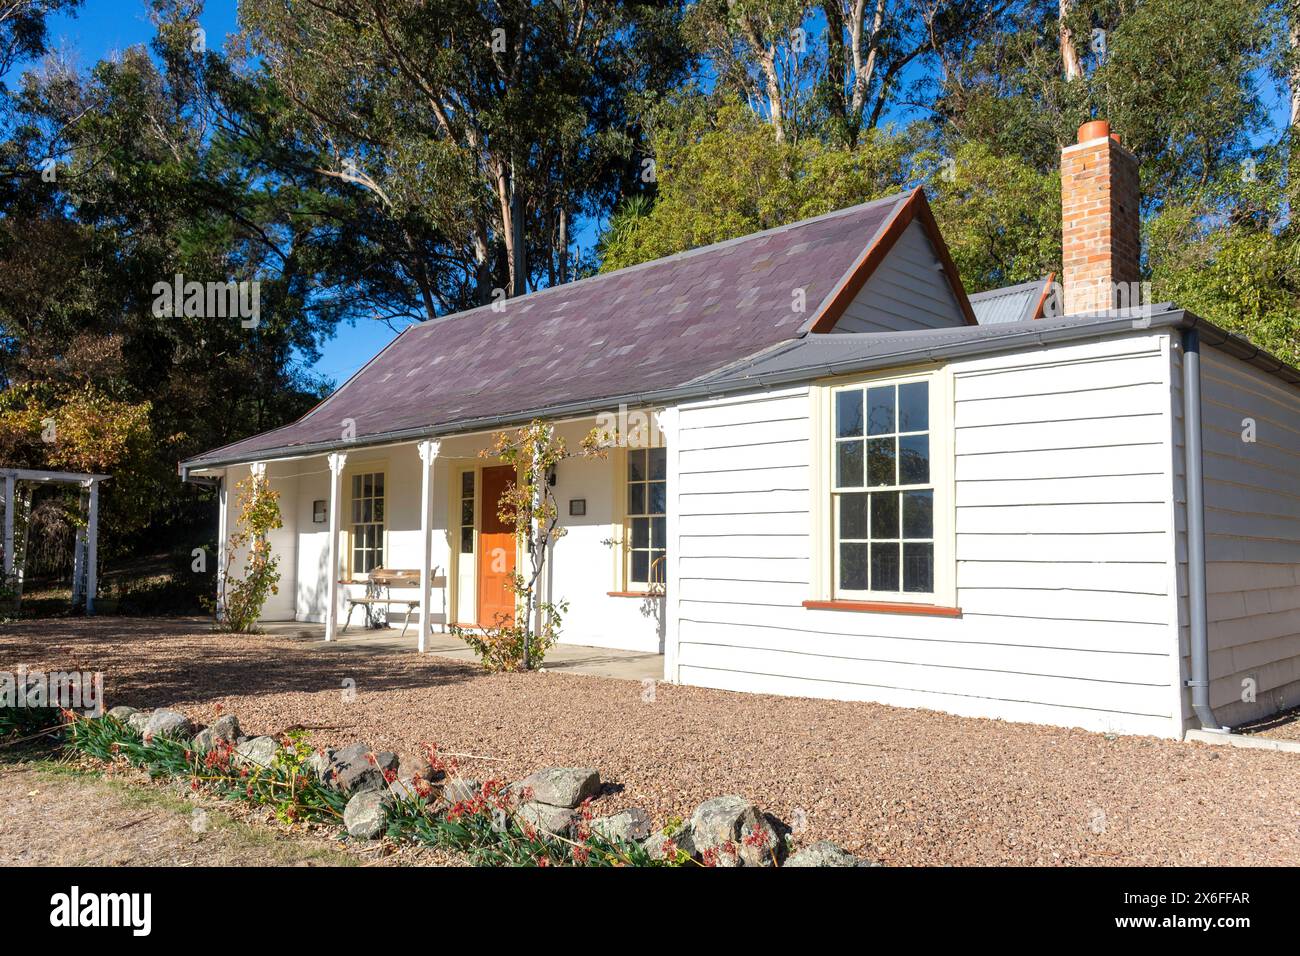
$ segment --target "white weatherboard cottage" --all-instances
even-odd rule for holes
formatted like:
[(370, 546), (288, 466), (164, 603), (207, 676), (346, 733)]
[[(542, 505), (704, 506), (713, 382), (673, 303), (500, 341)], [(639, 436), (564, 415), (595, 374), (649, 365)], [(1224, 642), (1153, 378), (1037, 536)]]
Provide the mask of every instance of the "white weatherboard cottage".
[(234, 482), (261, 468), (281, 494), (286, 526), (271, 537), (288, 585), (265, 611), (268, 618), (324, 622), (329, 640), (370, 570), (411, 569), (420, 636), (510, 612), (501, 577), (519, 558), (493, 504), (510, 473), (480, 455), (497, 431), (538, 419), (554, 421), (571, 443), (620, 410), (654, 417), (654, 448), (620, 448), (605, 461), (566, 460), (553, 479), (568, 535), (555, 546), (546, 596), (569, 601), (562, 641), (663, 653), (665, 680), (727, 689), (875, 701), (973, 715), (1178, 738), (1189, 728), (1236, 724), (1300, 702), (1300, 372), (1171, 304), (1123, 313), (1112, 308), (1115, 287), (1137, 280), (1137, 163), (1102, 124), (1089, 124), (1063, 156), (1064, 317), (1042, 318), (1048, 283), (1031, 283), (968, 299), (920, 191), (533, 294), (411, 328), (303, 420), (182, 462), (186, 478), (220, 482), (222, 539), (226, 538)]

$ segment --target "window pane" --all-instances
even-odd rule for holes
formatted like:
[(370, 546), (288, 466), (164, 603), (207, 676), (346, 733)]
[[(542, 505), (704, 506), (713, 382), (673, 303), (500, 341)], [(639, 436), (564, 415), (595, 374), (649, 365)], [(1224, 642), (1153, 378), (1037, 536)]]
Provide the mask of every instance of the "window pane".
[(373, 492), (375, 496), (382, 497), (384, 493), (384, 473), (376, 473), (374, 476), (374, 481)]
[(839, 496), (840, 506), (840, 537), (844, 539), (866, 539), (868, 535), (868, 494), (846, 494)]
[(645, 514), (645, 484), (639, 483), (633, 483), (628, 486), (629, 495), (628, 504), (628, 513), (632, 515)]
[(661, 481), (647, 484), (647, 511), (651, 514), (666, 514), (666, 483)]
[(868, 485), (874, 487), (896, 485), (895, 459), (896, 455), (896, 438), (890, 438), (868, 439), (867, 444), (868, 474)]
[(895, 422), (895, 386), (886, 386), (869, 389), (867, 397), (868, 415), (868, 434), (873, 435), (890, 434), (896, 431)]
[(644, 548), (649, 547), (649, 530), (650, 522), (648, 518), (637, 518), (632, 521), (632, 547), (637, 548)]
[(628, 455), (628, 476), (630, 481), (643, 481), (646, 477), (646, 452), (643, 448), (639, 450), (629, 450)]
[(376, 538), (376, 548), (374, 552), (373, 567), (382, 567), (384, 562), (383, 549), (382, 534), (378, 533), (378, 529), (376, 529), (377, 533)]
[(651, 552), (651, 574), (655, 583), (664, 584), (667, 580), (667, 571), (666, 552), (661, 550)]
[(917, 382), (899, 386), (899, 432), (929, 430), (928, 405), (928, 382)]
[(933, 538), (933, 491), (918, 491), (903, 493), (903, 538)]
[(352, 501), (351, 511), (352, 515), (351, 519), (353, 523), (357, 523), (361, 521), (361, 501), (358, 499)]
[(363, 496), (368, 498), (373, 496), (373, 474), (366, 474), (362, 476), (362, 490)]
[(868, 546), (864, 544), (845, 543), (840, 545), (840, 561), (839, 588), (849, 590), (867, 590), (868, 581), (867, 572), (867, 562)]
[(357, 475), (352, 477), (352, 498), (358, 498), (361, 496), (361, 476)]
[(863, 445), (861, 441), (851, 440), (837, 443), (837, 471), (836, 483), (838, 487), (861, 487), (863, 483)]
[(666, 477), (666, 449), (662, 448), (648, 449), (648, 477), (652, 480), (664, 480)]
[(474, 472), (468, 471), (462, 474), (462, 495), (472, 497), (474, 490)]
[(896, 491), (871, 494), (871, 538), (876, 539), (890, 539), (899, 537), (899, 495)]
[(472, 526), (474, 522), (473, 499), (464, 499), (461, 503), (461, 525)]
[(836, 437), (850, 437), (863, 435), (863, 394), (861, 390), (854, 390), (836, 393)]
[(904, 591), (928, 593), (933, 591), (933, 543), (905, 543), (903, 547), (904, 565)]
[(915, 435), (899, 437), (900, 471), (899, 484), (921, 484), (928, 483), (930, 478), (929, 455), (929, 435)]
[(381, 497), (374, 500), (374, 520), (378, 522), (384, 522), (384, 499)]
[(874, 542), (871, 546), (871, 591), (899, 591), (899, 545), (895, 543), (878, 544)]
[(359, 539), (355, 539), (356, 541), (353, 548), (352, 563), (354, 574), (364, 573), (366, 569), (363, 567), (364, 561), (364, 550), (360, 543)]
[(461, 529), (460, 548), (462, 554), (473, 554), (474, 529), (471, 527), (464, 527)]
[(649, 551), (633, 551), (631, 555), (631, 580), (644, 583), (648, 581), (649, 555)]
[(366, 522), (374, 521), (373, 512), (373, 499), (363, 499), (361, 511), (361, 521)]
[(666, 546), (666, 517), (660, 517), (651, 519), (651, 547), (658, 549), (664, 549)]

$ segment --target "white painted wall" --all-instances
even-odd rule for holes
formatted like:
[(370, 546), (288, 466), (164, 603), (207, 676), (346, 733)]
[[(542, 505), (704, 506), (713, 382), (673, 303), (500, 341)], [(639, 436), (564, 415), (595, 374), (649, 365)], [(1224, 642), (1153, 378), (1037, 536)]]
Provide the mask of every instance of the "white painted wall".
[(668, 651), (680, 681), (707, 686), (928, 707), (968, 715), (1172, 736), (1180, 732), (1177, 680), (1168, 335), (1147, 333), (1096, 343), (1056, 347), (952, 364), (956, 494), (956, 576), (960, 619), (805, 609), (812, 587), (810, 394), (807, 388), (681, 406), (674, 612), (680, 619), (679, 644)]
[[(662, 648), (662, 599), (615, 597), (608, 592), (619, 590), (614, 549), (608, 542), (617, 536), (615, 495), (625, 493), (615, 476), (616, 460), (571, 460), (560, 464), (556, 492), (567, 534), (556, 543), (547, 584), (555, 598), (569, 601), (561, 642), (659, 653)], [(285, 570), (280, 599), (268, 606), (263, 618), (324, 622), (327, 598), (328, 525), (312, 523), (313, 500), (329, 498), (329, 473), (324, 457), (271, 463), (272, 486), (281, 491), (285, 528), (271, 540)], [(418, 569), (420, 558), (419, 518), (420, 464), (415, 443), (382, 449), (349, 452), (344, 480), (343, 527), (348, 526), (352, 473), (384, 471), (388, 514), (386, 565), (395, 568)], [(452, 548), (459, 546), (459, 472), (487, 464), (477, 452), (489, 442), (488, 436), (444, 439), (434, 473), (434, 583), (432, 622), (435, 632), (445, 631), (452, 604), (451, 591), (458, 584)], [(459, 620), (472, 621), (474, 608), (464, 606), (477, 594), (471, 564), (461, 587)], [(574, 449), (594, 422), (563, 424), (561, 433)], [(587, 516), (568, 517), (569, 499), (586, 498)], [(390, 624), (400, 627), (407, 609), (397, 604), (388, 611)], [(394, 597), (418, 597), (418, 589), (392, 590)], [(360, 597), (364, 585), (350, 585), (340, 590)], [(352, 627), (362, 626), (362, 610), (355, 610)]]
[(964, 326), (966, 321), (949, 283), (938, 267), (939, 260), (929, 239), (918, 222), (913, 222), (906, 229), (837, 322), (834, 332), (872, 332)]
[[(296, 472), (291, 463), (272, 462), (267, 464), (266, 474), (271, 489), (279, 493), (283, 527), (269, 532), (268, 538), (273, 554), (279, 556), (280, 581), (277, 594), (269, 596), (262, 612), (263, 620), (293, 620), (298, 573), (297, 548), (297, 510), (298, 488)], [(225, 469), (226, 493), (229, 511), (226, 530), (226, 539), (239, 531), (240, 510), (238, 506), (240, 491), (237, 484), (250, 478), (252, 473), (250, 465), (238, 465)], [(250, 549), (246, 546), (233, 553), (229, 567), (231, 580), (242, 578)]]
[[(1208, 639), (1210, 652), (1210, 701), (1217, 720), (1232, 726), (1300, 704), (1300, 391), (1217, 349), (1202, 345), (1202, 436), (1206, 522)], [(1190, 674), (1186, 599), (1186, 540), (1178, 549), (1183, 598), (1180, 609), (1183, 676)], [(1177, 385), (1175, 402), (1179, 507), (1185, 509), (1181, 385)], [(1190, 691), (1183, 689), (1183, 705), (1186, 727), (1200, 726), (1191, 710)], [(1175, 381), (1181, 383), (1181, 353), (1175, 351), (1171, 358)], [(1247, 418), (1255, 421), (1255, 442), (1244, 441)], [(1247, 700), (1248, 682), (1253, 680), (1255, 700)]]

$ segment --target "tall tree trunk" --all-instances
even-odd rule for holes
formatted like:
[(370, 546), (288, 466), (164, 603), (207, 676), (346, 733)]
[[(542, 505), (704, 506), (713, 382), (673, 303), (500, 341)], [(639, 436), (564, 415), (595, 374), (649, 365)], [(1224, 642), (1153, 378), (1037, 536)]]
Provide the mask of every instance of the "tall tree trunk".
[(519, 186), (519, 176), (515, 162), (512, 159), (510, 179), (510, 217), (508, 249), (512, 290), (512, 296), (523, 296), (527, 291), (526, 243), (524, 233), (524, 207), (522, 191)]
[(1290, 127), (1295, 128), (1300, 127), (1300, 0), (1292, 0), (1288, 5), (1288, 43), (1291, 60), (1288, 68), (1290, 93)]
[(1067, 19), (1072, 11), (1074, 0), (1059, 0), (1059, 33), (1063, 72), (1064, 78), (1068, 81), (1072, 81), (1078, 78), (1082, 73), (1081, 63), (1076, 45), (1072, 33), (1067, 25)]
[(776, 67), (774, 47), (760, 48), (759, 60), (764, 74), (770, 119), (777, 142), (785, 142), (786, 136), (781, 89)]
[(559, 212), (558, 238), (557, 242), (559, 259), (558, 266), (558, 281), (562, 284), (568, 282), (568, 260), (567, 247), (569, 239), (569, 216), (567, 208), (562, 206)]

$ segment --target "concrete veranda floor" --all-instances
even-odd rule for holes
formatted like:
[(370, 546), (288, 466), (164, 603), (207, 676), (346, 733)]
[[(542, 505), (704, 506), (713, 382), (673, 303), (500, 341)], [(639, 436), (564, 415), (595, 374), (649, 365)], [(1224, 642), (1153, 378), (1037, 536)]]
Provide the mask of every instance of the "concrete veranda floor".
[[(664, 655), (560, 643), (548, 650), (544, 664), (544, 670), (634, 680), (663, 680)], [(355, 625), (336, 637), (335, 646), (373, 653), (417, 653), (417, 633), (413, 627), (402, 637), (400, 628), (369, 629)], [(324, 624), (289, 621), (267, 621), (258, 623), (264, 634), (324, 644)], [(451, 634), (434, 633), (426, 643), (426, 653), (473, 663), (478, 661), (477, 655), (460, 639)]]

